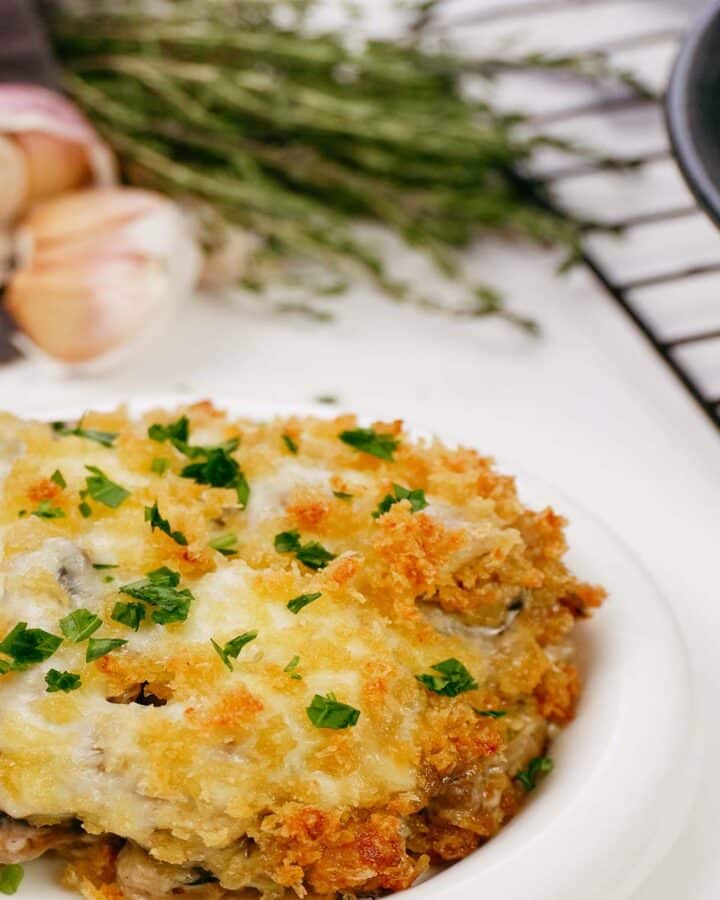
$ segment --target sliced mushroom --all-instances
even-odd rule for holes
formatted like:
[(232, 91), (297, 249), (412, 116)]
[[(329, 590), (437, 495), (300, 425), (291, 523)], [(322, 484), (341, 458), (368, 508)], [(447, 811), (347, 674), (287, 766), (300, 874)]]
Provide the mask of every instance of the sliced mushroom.
[(169, 865), (153, 859), (147, 853), (134, 843), (128, 842), (117, 857), (117, 882), (127, 900), (160, 900), (182, 896), (186, 894), (196, 900), (221, 900), (232, 897), (240, 898), (241, 894), (233, 894), (226, 891), (218, 884), (211, 874), (200, 868)]
[[(150, 706), (159, 707), (164, 706), (168, 703), (168, 698), (153, 691), (149, 682), (145, 681), (131, 685), (119, 694), (106, 698), (108, 702), (116, 704), (126, 704), (136, 703), (143, 706)], [(167, 693), (168, 689), (163, 685), (157, 685), (156, 690), (160, 689), (163, 693)]]
[(23, 820), (16, 820), (0, 812), (0, 864), (22, 863), (39, 857), (48, 850), (75, 843), (90, 841), (90, 837), (82, 832), (77, 824), (46, 826), (34, 826)]
[(95, 607), (103, 594), (98, 577), (85, 553), (73, 542), (64, 538), (49, 538), (36, 550), (18, 555), (9, 562), (9, 572), (22, 575), (33, 569), (41, 568), (50, 571), (59, 583), (67, 592), (70, 597), (72, 609), (89, 606)]

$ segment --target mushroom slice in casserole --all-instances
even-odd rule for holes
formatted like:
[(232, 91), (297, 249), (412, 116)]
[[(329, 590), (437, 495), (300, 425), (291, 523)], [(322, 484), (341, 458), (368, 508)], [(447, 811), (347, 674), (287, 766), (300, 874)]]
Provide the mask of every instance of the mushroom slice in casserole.
[(549, 738), (572, 717), (580, 688), (570, 641), (574, 623), (602, 602), (603, 590), (580, 581), (564, 566), (564, 521), (551, 510), (529, 511), (516, 495), (514, 482), (473, 450), (411, 439), (397, 422), (360, 426), (353, 416), (255, 421), (231, 418), (208, 402), (173, 411), (155, 410), (134, 421), (122, 409), (55, 426), (2, 417), (13, 446), (4, 465), (0, 511), (0, 864), (16, 864), (51, 849), (67, 859), (65, 883), (88, 898), (155, 898), (180, 894), (205, 898), (367, 897), (406, 889), (431, 865), (463, 858), (498, 832), (551, 767)]

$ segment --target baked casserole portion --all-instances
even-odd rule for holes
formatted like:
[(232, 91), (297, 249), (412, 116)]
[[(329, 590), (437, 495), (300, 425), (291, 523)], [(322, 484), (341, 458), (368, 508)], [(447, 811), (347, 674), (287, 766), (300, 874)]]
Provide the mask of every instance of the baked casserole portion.
[(65, 882), (91, 900), (147, 900), (188, 895), (197, 898), (364, 898), (406, 889), (431, 866), (463, 858), (501, 829), (550, 765), (547, 746), (556, 729), (572, 718), (580, 688), (570, 641), (574, 623), (602, 601), (603, 591), (578, 580), (564, 565), (563, 520), (551, 510), (530, 511), (519, 502), (514, 483), (474, 450), (410, 439), (399, 421), (362, 428), (352, 416), (254, 421), (231, 418), (207, 402), (172, 411), (156, 410), (134, 421), (122, 410), (86, 414), (80, 422), (28, 423), (5, 414), (0, 421), (2, 565), (0, 615), (0, 863), (9, 869), (50, 849), (67, 859)]

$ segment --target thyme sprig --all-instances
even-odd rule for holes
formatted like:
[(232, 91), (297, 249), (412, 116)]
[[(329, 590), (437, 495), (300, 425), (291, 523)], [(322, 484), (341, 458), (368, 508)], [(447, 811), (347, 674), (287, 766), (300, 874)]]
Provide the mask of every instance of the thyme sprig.
[[(383, 255), (357, 233), (357, 221), (375, 222), (390, 228), (412, 247), (427, 253), (443, 274), (464, 281), (459, 253), (482, 235), (518, 235), (542, 244), (562, 246), (576, 259), (584, 224), (559, 215), (550, 205), (544, 187), (526, 173), (528, 164), (538, 147), (574, 148), (551, 134), (522, 136), (516, 127), (525, 120), (468, 97), (462, 84), (469, 73), (489, 78), (508, 68), (574, 71), (581, 77), (612, 78), (642, 92), (628, 73), (610, 73), (603, 59), (552, 58), (536, 54), (519, 60), (462, 59), (445, 50), (425, 49), (420, 29), (411, 30), (406, 41), (368, 40), (357, 50), (338, 34), (308, 32), (302, 18), (312, 2), (289, 3), (296, 13), (294, 22), (277, 24), (277, 3), (267, 0), (179, 0), (159, 7), (144, 0), (129, 5), (100, 0), (68, 7), (52, 23), (52, 36), (66, 72), (65, 85), (116, 151), (129, 181), (161, 190), (196, 205), (208, 248), (223, 243), (231, 229), (246, 229), (260, 241), (244, 280), (245, 286), (260, 290), (281, 261), (302, 258), (343, 273), (349, 262), (371, 274), (390, 296), (429, 308), (444, 308), (441, 302), (389, 277)], [(501, 315), (531, 330), (533, 322), (506, 310), (497, 292), (486, 285), (465, 283), (467, 303), (448, 311), (465, 316)], [(425, 23), (434, 7), (429, 3), (419, 19)], [(284, 308), (303, 309), (303, 303), (284, 302)]]

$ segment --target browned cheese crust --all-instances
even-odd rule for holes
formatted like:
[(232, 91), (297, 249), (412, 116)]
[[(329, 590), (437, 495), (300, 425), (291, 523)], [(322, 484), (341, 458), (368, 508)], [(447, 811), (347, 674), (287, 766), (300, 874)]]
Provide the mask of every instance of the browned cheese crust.
[[(266, 423), (232, 418), (205, 402), (174, 411), (155, 410), (134, 421), (123, 410), (85, 415), (81, 434), (3, 416), (0, 452), (5, 470), (0, 518), (3, 545), (0, 639), (21, 621), (61, 637), (58, 621), (81, 607), (103, 620), (94, 637), (128, 642), (87, 663), (87, 641), (65, 640), (49, 659), (0, 676), (0, 813), (0, 863), (56, 848), (69, 862), (65, 882), (93, 900), (138, 900), (182, 894), (198, 898), (362, 897), (406, 889), (430, 866), (463, 858), (496, 833), (519, 808), (528, 790), (520, 773), (545, 752), (555, 730), (573, 718), (580, 687), (570, 639), (576, 621), (602, 602), (603, 589), (582, 583), (565, 566), (564, 519), (550, 509), (528, 510), (517, 497), (515, 482), (472, 449), (410, 438), (399, 421), (373, 424), (372, 433), (388, 451), (384, 460), (339, 438), (359, 427), (354, 417), (277, 419)], [(164, 566), (176, 573), (193, 598), (185, 620), (158, 624), (149, 605), (137, 631), (112, 618), (117, 602), (132, 600), (119, 589)], [(178, 441), (151, 439), (148, 427), (176, 422), (187, 415), (190, 447), (224, 446), (250, 486), (247, 501), (235, 483), (220, 487), (183, 474), (187, 466), (206, 459)], [(306, 712), (314, 697), (331, 695), (360, 714), (346, 727), (319, 727)], [(113, 508), (87, 494), (90, 465), (129, 493)], [(290, 532), (302, 548), (318, 543), (329, 557), (310, 567), (295, 550), (278, 550), (275, 537)], [(470, 679), (456, 691), (438, 676), (434, 664), (456, 659)], [(76, 690), (47, 692), (46, 675), (51, 668), (80, 676)], [(214, 647), (253, 630), (258, 632), (227, 665)], [(147, 521), (145, 509), (154, 505), (184, 543)], [(286, 607), (291, 598), (320, 594), (295, 614)], [(116, 434), (110, 447), (85, 436), (92, 429)], [(210, 545), (225, 538), (224, 554)]]

